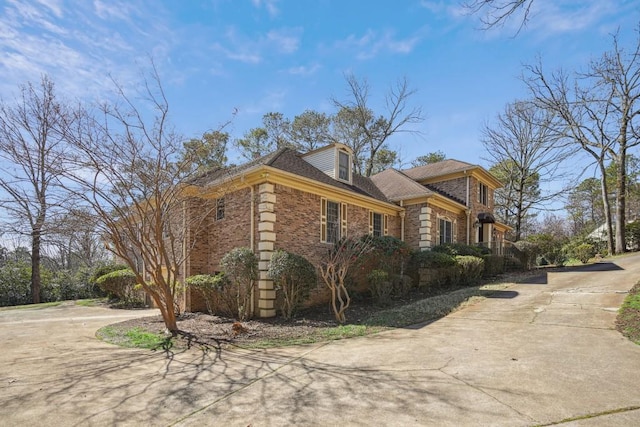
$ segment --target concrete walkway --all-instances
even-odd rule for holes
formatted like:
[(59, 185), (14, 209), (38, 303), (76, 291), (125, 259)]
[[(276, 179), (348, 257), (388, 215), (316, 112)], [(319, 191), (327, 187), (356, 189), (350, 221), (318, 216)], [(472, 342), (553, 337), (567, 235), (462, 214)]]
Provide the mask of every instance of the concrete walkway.
[(93, 339), (96, 328), (119, 320), (110, 316), (135, 316), (149, 313), (66, 306), (38, 310), (0, 311), (0, 425), (213, 425), (236, 426), (329, 425), (520, 426), (546, 425), (579, 426), (640, 426), (640, 347), (628, 342), (614, 328), (615, 314), (626, 293), (640, 278), (640, 256), (632, 255), (587, 267), (552, 273), (527, 283), (516, 284), (490, 298), (433, 323), (414, 328), (400, 329), (373, 336), (318, 345), (263, 351), (191, 351), (175, 354), (116, 348)]

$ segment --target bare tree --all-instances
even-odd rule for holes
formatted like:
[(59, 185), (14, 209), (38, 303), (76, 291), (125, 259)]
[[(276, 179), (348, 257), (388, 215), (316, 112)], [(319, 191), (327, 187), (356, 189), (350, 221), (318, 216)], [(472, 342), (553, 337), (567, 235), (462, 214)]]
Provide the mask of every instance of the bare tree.
[[(138, 105), (116, 84), (120, 102), (113, 105), (104, 104), (98, 109), (99, 115), (86, 112), (76, 126), (74, 142), (79, 154), (75, 161), (76, 168), (70, 174), (77, 192), (100, 219), (100, 228), (108, 243), (107, 249), (128, 265), (135, 274), (137, 282), (153, 300), (160, 310), (168, 331), (174, 334), (178, 332), (176, 316), (179, 312), (177, 294), (181, 269), (192, 248), (193, 238), (203, 226), (210, 212), (206, 203), (200, 202), (197, 209), (192, 209), (194, 192), (188, 193), (194, 174), (193, 159), (184, 158), (183, 138), (174, 132), (169, 123), (169, 106), (156, 71), (154, 67), (150, 78), (146, 79), (141, 95), (146, 103)], [(153, 112), (153, 118), (149, 119), (149, 111)]]
[(336, 319), (340, 324), (346, 321), (345, 311), (350, 305), (351, 299), (345, 281), (349, 268), (359, 259), (364, 255), (371, 250), (372, 246), (371, 240), (365, 238), (361, 239), (342, 239), (335, 244), (327, 253), (322, 260), (319, 267), (322, 279), (331, 292), (331, 305)]
[(376, 155), (392, 135), (402, 132), (417, 132), (407, 128), (408, 125), (422, 122), (424, 118), (420, 107), (411, 107), (407, 104), (411, 96), (415, 94), (415, 90), (410, 89), (406, 79), (400, 79), (386, 94), (384, 103), (385, 113), (376, 117), (369, 105), (370, 101), (369, 86), (366, 80), (359, 80), (353, 75), (345, 75), (351, 99), (347, 101), (341, 101), (334, 98), (332, 100), (335, 106), (339, 109), (338, 114), (342, 111), (349, 111), (349, 119), (353, 121), (357, 130), (354, 140), (348, 140), (340, 141), (365, 155), (362, 175), (369, 176), (373, 173)]
[(3, 102), (0, 107), (0, 206), (6, 213), (7, 223), (4, 228), (14, 234), (30, 237), (31, 243), (31, 285), (32, 301), (39, 304), (41, 283), (40, 271), (42, 243), (51, 216), (56, 215), (60, 208), (68, 203), (69, 199), (62, 195), (58, 182), (64, 168), (66, 142), (61, 128), (71, 117), (69, 111), (57, 100), (53, 83), (47, 76), (43, 76), (38, 86), (29, 83), (21, 88), (21, 96), (13, 105)]
[(482, 140), (488, 160), (493, 164), (491, 170), (503, 183), (504, 187), (496, 191), (496, 206), (506, 223), (514, 227), (516, 241), (521, 239), (522, 227), (527, 216), (537, 209), (543, 209), (547, 203), (557, 198), (566, 189), (558, 189), (554, 191), (541, 191), (544, 184), (565, 180), (566, 174), (559, 168), (570, 152), (564, 146), (559, 144), (562, 135), (557, 132), (554, 114), (547, 110), (538, 109), (532, 102), (519, 101), (507, 105), (503, 113), (498, 114), (495, 125), (484, 125)]
[(71, 209), (56, 219), (56, 223), (52, 225), (45, 241), (45, 251), (51, 260), (55, 261), (57, 269), (76, 270), (81, 267), (93, 268), (100, 262), (108, 261), (108, 254), (105, 249), (103, 240), (98, 230), (97, 218), (85, 209)]
[(484, 29), (489, 29), (494, 27), (503, 25), (514, 15), (520, 14), (520, 23), (518, 31), (520, 31), (529, 21), (531, 10), (534, 0), (471, 0), (462, 3), (465, 8), (472, 14), (482, 13), (481, 20)]
[[(618, 44), (618, 36), (613, 35), (613, 51), (604, 53), (602, 57), (591, 62), (586, 73), (576, 73), (571, 81), (565, 72), (560, 71), (549, 74), (545, 73), (541, 64), (525, 67), (530, 76), (525, 80), (535, 100), (536, 104), (556, 114), (562, 121), (564, 135), (592, 156), (597, 165), (601, 175), (602, 196), (608, 233), (608, 248), (611, 253), (624, 252), (626, 248), (624, 231), (625, 227), (626, 180), (628, 150), (640, 143), (637, 120), (640, 114), (640, 38), (637, 39), (635, 48), (627, 54)], [(610, 205), (607, 196), (609, 192), (606, 176), (606, 160), (612, 160), (616, 168), (616, 207), (615, 248), (613, 242), (614, 232)]]

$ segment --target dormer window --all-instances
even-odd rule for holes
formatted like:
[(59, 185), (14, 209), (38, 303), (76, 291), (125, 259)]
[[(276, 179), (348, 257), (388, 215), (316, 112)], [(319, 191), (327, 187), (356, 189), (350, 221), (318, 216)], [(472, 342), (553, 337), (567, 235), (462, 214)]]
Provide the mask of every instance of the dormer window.
[(307, 162), (335, 180), (343, 182), (348, 184), (352, 184), (353, 176), (353, 152), (351, 148), (343, 144), (335, 143), (310, 152), (303, 155), (302, 158)]
[(350, 181), (350, 167), (351, 163), (349, 154), (339, 150), (338, 167), (339, 172), (338, 176), (340, 180), (346, 181)]

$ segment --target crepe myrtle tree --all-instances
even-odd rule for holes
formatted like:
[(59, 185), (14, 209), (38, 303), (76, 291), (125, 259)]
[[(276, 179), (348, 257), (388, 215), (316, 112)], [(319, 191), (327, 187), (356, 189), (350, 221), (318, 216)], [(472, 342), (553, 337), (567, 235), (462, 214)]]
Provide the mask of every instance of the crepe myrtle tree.
[(333, 245), (327, 252), (321, 260), (319, 268), (322, 279), (331, 292), (331, 306), (337, 321), (342, 324), (346, 322), (345, 312), (350, 305), (351, 299), (345, 280), (350, 269), (361, 257), (369, 252), (373, 247), (372, 242), (368, 235), (360, 239), (343, 238)]
[[(192, 167), (196, 159), (189, 159), (182, 145), (185, 139), (175, 132), (169, 122), (169, 105), (164, 93), (155, 65), (144, 80), (135, 102), (122, 86), (114, 82), (117, 93), (117, 102), (101, 104), (93, 112), (86, 109), (77, 118), (69, 133), (77, 154), (68, 170), (66, 180), (75, 193), (81, 196), (85, 205), (98, 219), (99, 229), (106, 242), (106, 248), (131, 269), (137, 282), (152, 299), (161, 312), (167, 331), (175, 335), (178, 331), (177, 325), (179, 280), (180, 272), (195, 242), (195, 237), (205, 225), (209, 215), (213, 210), (213, 204), (200, 200), (193, 179), (197, 169)], [(192, 209), (196, 199), (198, 209)]]

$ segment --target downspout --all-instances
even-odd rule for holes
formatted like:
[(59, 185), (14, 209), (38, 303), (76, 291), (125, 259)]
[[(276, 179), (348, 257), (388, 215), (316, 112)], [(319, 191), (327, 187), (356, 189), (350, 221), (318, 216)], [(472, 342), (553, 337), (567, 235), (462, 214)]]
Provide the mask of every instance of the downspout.
[(250, 220), (250, 246), (253, 252), (255, 249), (255, 216), (254, 218), (255, 212), (255, 186), (251, 185), (251, 197)]
[[(251, 196), (250, 211), (250, 245), (252, 252), (255, 251), (255, 185), (250, 185), (251, 193), (250, 198)], [(251, 313), (255, 313), (255, 286), (252, 289), (252, 295), (250, 299), (251, 303)]]
[[(401, 223), (401, 233), (400, 240), (404, 242), (405, 240), (405, 211), (401, 211), (399, 215), (400, 215)], [(403, 207), (404, 207), (403, 202), (403, 200), (400, 201), (400, 206)]]
[(186, 280), (188, 271), (187, 263), (191, 260), (187, 257), (188, 253), (187, 247), (188, 243), (188, 239), (190, 236), (190, 232), (187, 228), (188, 221), (187, 220), (187, 208), (186, 201), (182, 201), (183, 209), (183, 243), (182, 241), (183, 249), (183, 258), (182, 287), (184, 307), (183, 310), (186, 311), (191, 308), (190, 296), (190, 292), (187, 292)]
[(467, 215), (466, 240), (467, 240), (466, 244), (470, 246), (471, 236), (471, 213), (469, 196), (470, 194), (470, 178), (467, 174), (467, 172), (465, 169), (464, 173), (466, 177), (466, 198), (465, 202), (467, 209), (466, 213)]

